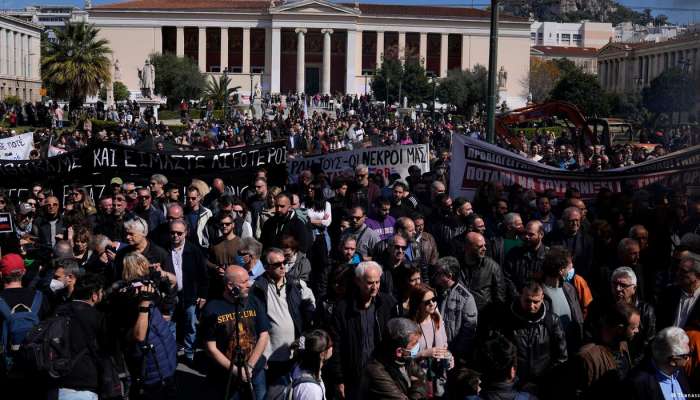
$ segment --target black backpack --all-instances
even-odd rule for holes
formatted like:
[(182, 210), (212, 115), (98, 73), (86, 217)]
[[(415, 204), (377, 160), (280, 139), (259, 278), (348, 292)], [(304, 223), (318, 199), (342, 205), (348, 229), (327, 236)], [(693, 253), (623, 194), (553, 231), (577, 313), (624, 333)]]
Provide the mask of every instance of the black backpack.
[(90, 350), (84, 349), (75, 355), (71, 353), (70, 338), (70, 327), (72, 322), (70, 316), (59, 315), (40, 322), (27, 336), (22, 347), (23, 359), (27, 368), (35, 372), (46, 374), (52, 378), (59, 378), (67, 375), (72, 371), (74, 365)]

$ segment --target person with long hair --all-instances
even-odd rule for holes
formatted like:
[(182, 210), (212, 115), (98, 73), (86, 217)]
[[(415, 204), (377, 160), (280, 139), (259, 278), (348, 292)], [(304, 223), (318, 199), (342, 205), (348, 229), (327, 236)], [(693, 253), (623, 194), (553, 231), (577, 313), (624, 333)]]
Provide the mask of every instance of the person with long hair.
[(417, 358), (427, 375), (427, 388), (428, 398), (438, 398), (444, 395), (447, 370), (454, 366), (453, 358), (448, 349), (446, 330), (437, 306), (437, 292), (429, 286), (421, 283), (413, 287), (410, 295), (408, 317), (417, 323), (420, 329), (419, 350)]
[(312, 228), (315, 242), (320, 235), (324, 238), (326, 246), (326, 252), (329, 252), (331, 248), (331, 243), (327, 228), (332, 224), (332, 212), (330, 203), (326, 199), (321, 186), (319, 182), (313, 181), (307, 188), (307, 192), (300, 208), (307, 208), (309, 221)]
[(324, 400), (326, 397), (326, 389), (321, 375), (323, 367), (331, 357), (333, 353), (333, 343), (329, 334), (325, 330), (317, 329), (302, 335), (293, 345), (296, 361), (291, 374), (291, 387), (293, 400)]

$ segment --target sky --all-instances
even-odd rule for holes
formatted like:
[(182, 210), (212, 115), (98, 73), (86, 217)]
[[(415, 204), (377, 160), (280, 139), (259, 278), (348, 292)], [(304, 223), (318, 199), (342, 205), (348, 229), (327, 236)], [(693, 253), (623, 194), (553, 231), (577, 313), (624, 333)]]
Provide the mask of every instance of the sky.
[[(645, 7), (651, 8), (654, 15), (661, 14), (667, 15), (672, 22), (682, 24), (691, 23), (695, 22), (700, 24), (700, 0), (617, 0), (623, 4), (629, 6), (640, 12)], [(30, 5), (43, 4), (59, 5), (68, 4), (82, 6), (84, 1), (78, 0), (0, 0), (0, 7), (3, 9), (19, 9)], [(433, 4), (450, 5), (481, 6), (490, 2), (487, 0), (437, 0)], [(362, 2), (381, 3), (412, 4), (425, 4), (425, 0), (361, 0)], [(93, 4), (112, 3), (121, 1), (119, 0), (93, 0)], [(343, 0), (343, 2), (350, 2), (353, 0)]]

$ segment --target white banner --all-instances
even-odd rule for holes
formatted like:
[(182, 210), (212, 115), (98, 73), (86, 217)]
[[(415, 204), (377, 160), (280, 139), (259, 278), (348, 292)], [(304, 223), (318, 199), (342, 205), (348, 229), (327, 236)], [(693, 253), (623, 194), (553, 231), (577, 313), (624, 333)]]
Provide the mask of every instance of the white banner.
[(6, 138), (0, 139), (0, 160), (28, 160), (30, 153), (33, 148), (33, 132), (23, 134)]
[(413, 165), (419, 167), (422, 173), (429, 172), (430, 168), (428, 143), (427, 144), (409, 145), (367, 148), (316, 156), (303, 157), (287, 160), (287, 169), (290, 182), (295, 182), (302, 170), (309, 169), (314, 165), (318, 165), (323, 172), (330, 178), (340, 175), (354, 175), (354, 168), (359, 164), (367, 164), (370, 173), (381, 172), (386, 179), (393, 173), (398, 173), (404, 180), (408, 175), (408, 168)]

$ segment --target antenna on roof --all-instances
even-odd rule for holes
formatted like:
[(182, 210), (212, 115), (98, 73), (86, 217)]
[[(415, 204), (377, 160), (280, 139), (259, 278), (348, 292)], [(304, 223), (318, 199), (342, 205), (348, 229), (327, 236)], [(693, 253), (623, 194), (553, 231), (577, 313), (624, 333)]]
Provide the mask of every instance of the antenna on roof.
[(360, 4), (359, 0), (355, 0), (354, 3), (354, 8), (358, 10), (361, 8), (359, 6)]
[(87, 9), (91, 9), (92, 7), (92, 0), (85, 0), (84, 3), (84, 8)]

